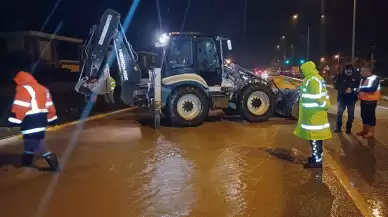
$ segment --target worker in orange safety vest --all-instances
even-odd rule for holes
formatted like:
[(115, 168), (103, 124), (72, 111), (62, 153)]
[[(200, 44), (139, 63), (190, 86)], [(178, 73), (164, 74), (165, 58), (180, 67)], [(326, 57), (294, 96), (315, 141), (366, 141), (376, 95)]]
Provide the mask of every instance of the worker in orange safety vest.
[[(44, 140), (46, 128), (49, 125), (55, 125), (57, 120), (56, 109), (53, 103), (50, 91), (45, 87), (37, 82), (37, 80), (29, 73), (24, 70), (32, 65), (25, 67), (19, 67), (17, 74), (14, 78), (14, 82), (16, 83), (16, 92), (12, 106), (11, 114), (8, 120), (11, 126), (16, 127), (20, 127), (24, 142), (24, 153), (22, 159), (22, 166), (31, 167), (34, 165), (34, 156), (38, 153), (47, 161), (52, 171), (58, 171), (58, 161), (56, 155), (48, 149)], [(20, 60), (20, 62), (29, 62)], [(23, 57), (26, 59), (29, 57)]]
[(358, 95), (361, 102), (360, 104), (361, 108), (361, 116), (363, 124), (363, 129), (356, 135), (361, 136), (366, 138), (374, 136), (376, 123), (376, 111), (377, 103), (380, 98), (380, 80), (377, 76), (373, 74), (370, 68), (361, 68), (361, 76), (363, 77), (360, 83), (359, 90), (358, 88), (359, 93)]

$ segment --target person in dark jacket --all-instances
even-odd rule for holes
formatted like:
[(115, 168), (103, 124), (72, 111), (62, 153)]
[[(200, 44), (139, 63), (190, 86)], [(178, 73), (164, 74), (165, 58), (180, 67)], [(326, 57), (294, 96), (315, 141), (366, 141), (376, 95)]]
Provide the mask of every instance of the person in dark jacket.
[(357, 93), (357, 89), (359, 85), (360, 80), (360, 76), (357, 74), (352, 65), (346, 65), (341, 73), (336, 76), (334, 84), (335, 88), (338, 90), (338, 94), (337, 98), (338, 106), (337, 112), (336, 125), (334, 132), (339, 133), (341, 132), (342, 124), (342, 119), (344, 111), (347, 109), (348, 115), (348, 119), (346, 123), (346, 129), (345, 133), (350, 135), (354, 119), (355, 105), (358, 98)]

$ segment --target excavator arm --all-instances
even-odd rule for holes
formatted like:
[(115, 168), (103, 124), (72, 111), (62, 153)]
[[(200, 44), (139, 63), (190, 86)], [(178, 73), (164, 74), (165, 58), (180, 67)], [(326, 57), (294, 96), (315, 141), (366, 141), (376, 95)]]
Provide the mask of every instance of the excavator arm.
[[(106, 81), (109, 77), (108, 71), (104, 70), (104, 61), (106, 61), (109, 66), (114, 57), (117, 61), (119, 72), (121, 91), (121, 99), (125, 104), (130, 105), (134, 104), (134, 92), (141, 79), (141, 72), (136, 63), (137, 59), (137, 56), (125, 36), (125, 32), (120, 22), (120, 14), (113, 10), (109, 9), (104, 12), (99, 25), (94, 25), (91, 30), (87, 39), (84, 44), (82, 59), (83, 60), (83, 64), (79, 79), (75, 89), (78, 92), (87, 96), (98, 95), (102, 88), (106, 83)], [(112, 42), (115, 52), (107, 56), (108, 48)]]

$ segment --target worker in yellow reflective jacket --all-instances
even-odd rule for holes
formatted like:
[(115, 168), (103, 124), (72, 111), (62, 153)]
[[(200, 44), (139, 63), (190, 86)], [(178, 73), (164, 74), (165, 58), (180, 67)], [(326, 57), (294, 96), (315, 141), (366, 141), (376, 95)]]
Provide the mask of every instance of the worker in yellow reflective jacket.
[(293, 133), (298, 137), (309, 141), (312, 149), (312, 157), (308, 157), (308, 162), (304, 166), (307, 168), (322, 168), (323, 145), (323, 141), (332, 138), (327, 112), (330, 106), (330, 102), (324, 79), (319, 74), (314, 63), (310, 61), (300, 66), (304, 78), (300, 87), (301, 93), (299, 105), (299, 117), (297, 126)]
[(106, 84), (108, 91), (107, 89), (107, 93), (106, 93), (104, 98), (107, 103), (111, 103), (113, 104), (115, 103), (114, 98), (114, 91), (116, 87), (116, 83), (114, 79), (112, 78), (114, 77), (109, 76), (109, 78), (107, 80), (107, 86)]
[(113, 77), (111, 76), (109, 66), (108, 64), (105, 64), (104, 69), (104, 77), (107, 77), (105, 85), (105, 89), (100, 92), (101, 93), (105, 93), (104, 98), (106, 103), (110, 103), (114, 104), (115, 103), (114, 98), (114, 91), (116, 87), (116, 83)]

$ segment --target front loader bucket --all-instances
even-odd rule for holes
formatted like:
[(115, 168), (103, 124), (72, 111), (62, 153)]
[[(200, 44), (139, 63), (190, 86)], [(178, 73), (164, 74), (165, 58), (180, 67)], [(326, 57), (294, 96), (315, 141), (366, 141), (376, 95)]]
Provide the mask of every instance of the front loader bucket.
[(298, 89), (279, 89), (278, 95), (277, 104), (275, 111), (276, 113), (285, 117), (294, 118), (294, 119), (298, 119), (299, 111), (299, 99), (300, 93)]

